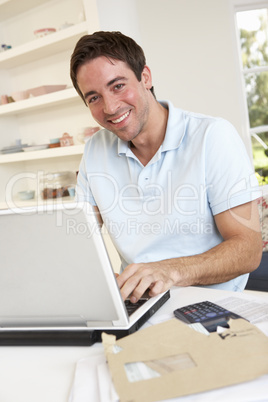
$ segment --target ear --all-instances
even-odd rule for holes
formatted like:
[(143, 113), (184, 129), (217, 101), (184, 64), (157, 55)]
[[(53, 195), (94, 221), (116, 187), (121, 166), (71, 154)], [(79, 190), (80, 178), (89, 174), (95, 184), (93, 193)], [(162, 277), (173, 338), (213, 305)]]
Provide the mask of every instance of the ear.
[(141, 80), (145, 86), (146, 89), (150, 89), (152, 86), (152, 75), (150, 70), (148, 66), (146, 64), (142, 72)]

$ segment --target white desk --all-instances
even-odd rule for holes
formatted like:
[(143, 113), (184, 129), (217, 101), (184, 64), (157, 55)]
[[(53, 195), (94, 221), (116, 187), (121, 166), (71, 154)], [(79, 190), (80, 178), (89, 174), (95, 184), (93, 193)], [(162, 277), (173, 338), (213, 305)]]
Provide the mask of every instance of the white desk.
[[(0, 402), (67, 402), (72, 386), (77, 361), (82, 358), (95, 354), (101, 348), (101, 344), (97, 344), (92, 347), (0, 347)], [(192, 288), (180, 288), (172, 289), (171, 299), (167, 301), (163, 307), (152, 317), (147, 325), (155, 323), (156, 319), (168, 319), (173, 317), (173, 310), (184, 305), (205, 300), (215, 301), (230, 295), (236, 295), (236, 293), (198, 288), (190, 287)], [(250, 291), (248, 297), (246, 292), (243, 297), (253, 298)], [(255, 292), (251, 293), (255, 296)], [(266, 294), (261, 295), (266, 297)]]

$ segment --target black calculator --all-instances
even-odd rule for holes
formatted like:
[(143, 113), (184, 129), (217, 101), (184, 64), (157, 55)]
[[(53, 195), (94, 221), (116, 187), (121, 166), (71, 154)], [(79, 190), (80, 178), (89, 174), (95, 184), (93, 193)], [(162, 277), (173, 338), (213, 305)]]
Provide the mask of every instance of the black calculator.
[(175, 317), (187, 324), (200, 323), (210, 332), (215, 332), (218, 326), (229, 328), (228, 321), (231, 317), (233, 319), (244, 318), (216, 304), (209, 301), (205, 301), (203, 302), (197, 303), (185, 306), (181, 308), (176, 309), (174, 312)]

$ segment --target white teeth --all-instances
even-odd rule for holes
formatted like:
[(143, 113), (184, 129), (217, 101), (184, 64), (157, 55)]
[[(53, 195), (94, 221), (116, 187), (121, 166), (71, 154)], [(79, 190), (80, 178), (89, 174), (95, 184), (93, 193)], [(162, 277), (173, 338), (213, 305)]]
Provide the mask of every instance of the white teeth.
[(112, 120), (112, 123), (120, 123), (122, 121), (129, 115), (130, 111), (127, 112), (119, 118), (115, 120)]

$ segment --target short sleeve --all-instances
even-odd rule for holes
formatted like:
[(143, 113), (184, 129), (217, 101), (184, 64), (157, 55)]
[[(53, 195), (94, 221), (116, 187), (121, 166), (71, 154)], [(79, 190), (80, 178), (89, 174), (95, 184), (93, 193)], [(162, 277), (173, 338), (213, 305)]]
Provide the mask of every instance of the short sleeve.
[(208, 129), (206, 137), (206, 184), (208, 192), (208, 199), (214, 216), (215, 215), (229, 209), (251, 201), (260, 197), (260, 191), (258, 186), (258, 182), (255, 176), (253, 167), (248, 155), (246, 149), (242, 140), (232, 124), (225, 120), (221, 119), (217, 119)]

